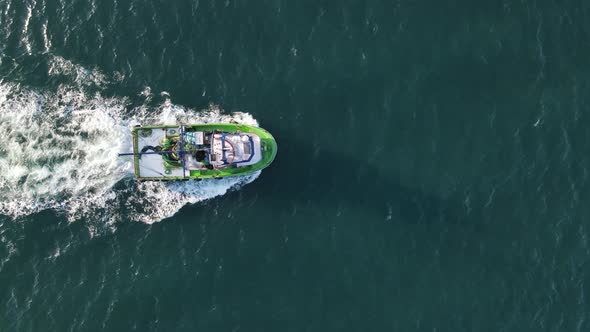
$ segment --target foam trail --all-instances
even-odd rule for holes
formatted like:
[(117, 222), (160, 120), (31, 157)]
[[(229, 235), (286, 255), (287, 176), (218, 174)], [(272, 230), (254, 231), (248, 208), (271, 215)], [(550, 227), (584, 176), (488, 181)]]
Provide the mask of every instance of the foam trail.
[(123, 149), (128, 135), (127, 130), (117, 115), (119, 108), (112, 101), (99, 98), (88, 100), (81, 94), (76, 95), (63, 91), (60, 97), (69, 105), (65, 107), (60, 107), (53, 96), (25, 90), (15, 85), (3, 84), (0, 87), (0, 131), (3, 137), (0, 143), (0, 213), (15, 216), (32, 213), (45, 208), (56, 207), (76, 197), (85, 196), (90, 193), (101, 195), (126, 174), (129, 166), (116, 161), (117, 151)]
[[(37, 91), (14, 84), (0, 82), (0, 188), (0, 214), (16, 218), (46, 209), (54, 209), (62, 213), (70, 220), (86, 219), (98, 228), (103, 224), (111, 225), (122, 220), (130, 220), (152, 223), (174, 215), (181, 207), (220, 195), (251, 182), (257, 178), (259, 173), (241, 177), (202, 181), (137, 183), (132, 180), (132, 167), (131, 158), (119, 158), (117, 153), (130, 151), (130, 128), (137, 123), (151, 124), (231, 122), (257, 125), (256, 120), (246, 113), (223, 114), (218, 108), (213, 106), (204, 111), (195, 111), (174, 105), (168, 100), (155, 109), (144, 106), (133, 110), (126, 110), (127, 100), (123, 98), (106, 98), (85, 92), (86, 87), (100, 87), (108, 79), (98, 72), (82, 68), (62, 58), (54, 57), (50, 63), (49, 74), (65, 76), (72, 82), (72, 86), (59, 86), (55, 92)], [(150, 94), (150, 88), (143, 93)]]

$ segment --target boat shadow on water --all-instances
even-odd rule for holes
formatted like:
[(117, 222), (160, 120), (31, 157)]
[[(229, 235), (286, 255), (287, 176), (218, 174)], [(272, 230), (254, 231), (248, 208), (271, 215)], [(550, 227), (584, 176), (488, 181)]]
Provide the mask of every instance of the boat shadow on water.
[(387, 174), (374, 164), (367, 163), (360, 158), (339, 154), (333, 151), (323, 150), (318, 152), (303, 144), (288, 139), (283, 136), (278, 138), (279, 152), (273, 164), (265, 170), (257, 183), (265, 188), (257, 189), (258, 198), (266, 200), (268, 205), (274, 208), (287, 209), (313, 207), (334, 214), (343, 209), (364, 215), (368, 218), (380, 218), (392, 221), (401, 221), (407, 223), (440, 223), (451, 224), (464, 223), (474, 216), (467, 211), (464, 203), (458, 199), (442, 197), (436, 194), (403, 185), (395, 176), (395, 171)]

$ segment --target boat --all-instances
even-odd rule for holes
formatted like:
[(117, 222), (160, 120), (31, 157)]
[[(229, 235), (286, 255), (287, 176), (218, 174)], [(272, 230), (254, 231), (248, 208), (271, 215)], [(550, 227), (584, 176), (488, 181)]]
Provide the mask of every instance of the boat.
[(132, 138), (133, 152), (119, 154), (119, 156), (133, 156), (134, 171), (137, 181), (150, 181), (220, 179), (231, 176), (247, 175), (262, 170), (271, 164), (277, 154), (277, 144), (272, 135), (264, 129), (250, 125), (225, 123), (215, 124), (195, 124), (144, 126), (135, 126), (132, 130)]

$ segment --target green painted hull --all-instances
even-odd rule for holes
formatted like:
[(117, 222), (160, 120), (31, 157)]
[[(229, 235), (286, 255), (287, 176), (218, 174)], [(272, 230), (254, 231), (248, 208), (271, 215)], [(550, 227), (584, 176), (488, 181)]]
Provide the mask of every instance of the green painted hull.
[(251, 165), (232, 168), (199, 170), (187, 170), (185, 176), (177, 176), (145, 177), (140, 175), (140, 157), (138, 147), (138, 140), (141, 130), (150, 129), (157, 129), (178, 128), (178, 125), (144, 126), (140, 126), (133, 128), (132, 133), (134, 160), (134, 169), (137, 180), (142, 181), (174, 181), (194, 179), (194, 180), (207, 179), (219, 179), (230, 176), (239, 176), (251, 174), (261, 170), (270, 165), (274, 159), (277, 153), (277, 144), (273, 136), (267, 131), (261, 128), (242, 124), (236, 124), (218, 123), (216, 124), (194, 124), (184, 125), (185, 128), (200, 131), (219, 131), (230, 134), (241, 133), (251, 133), (256, 135), (260, 138), (261, 160), (256, 163)]

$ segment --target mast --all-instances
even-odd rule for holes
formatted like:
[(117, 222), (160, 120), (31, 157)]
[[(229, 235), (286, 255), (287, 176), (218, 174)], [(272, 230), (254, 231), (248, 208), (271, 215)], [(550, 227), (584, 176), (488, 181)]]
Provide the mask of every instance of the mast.
[(151, 152), (147, 152), (129, 153), (119, 153), (118, 156), (137, 156), (155, 154), (168, 154), (176, 152), (174, 151), (155, 151)]
[(179, 146), (180, 144), (179, 157), (181, 158), (181, 162), (183, 173), (183, 178), (187, 177), (186, 176), (185, 158), (184, 143), (184, 129), (185, 129), (184, 125), (180, 125)]

